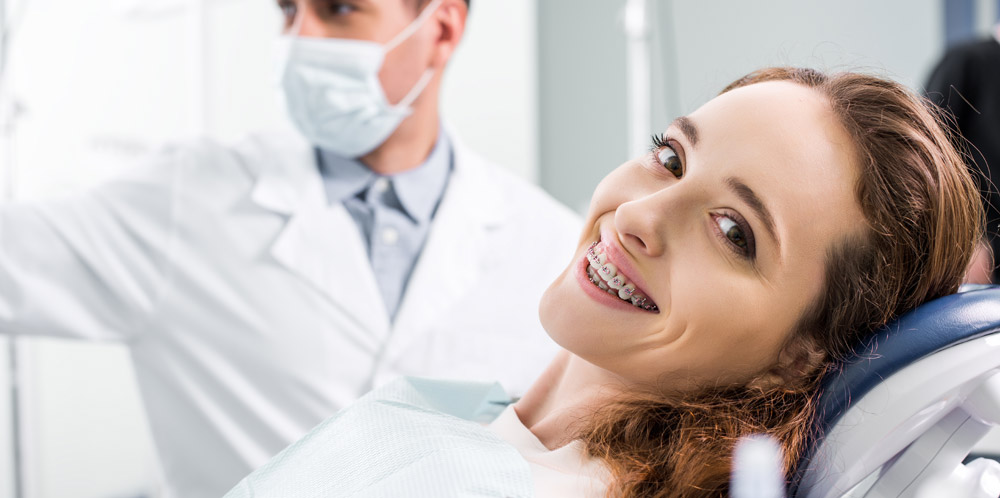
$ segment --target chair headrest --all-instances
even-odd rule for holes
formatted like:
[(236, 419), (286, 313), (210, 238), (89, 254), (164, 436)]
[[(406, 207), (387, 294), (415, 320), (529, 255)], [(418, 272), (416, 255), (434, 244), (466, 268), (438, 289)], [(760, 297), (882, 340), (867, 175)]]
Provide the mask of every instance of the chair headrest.
[(820, 430), (824, 433), (835, 424), (851, 405), (852, 399), (859, 399), (880, 382), (907, 365), (949, 347), (987, 335), (1000, 328), (1000, 286), (982, 286), (937, 299), (922, 305), (882, 328), (853, 350), (847, 360), (833, 368), (822, 383), (816, 421)]
[[(819, 435), (827, 434), (855, 402), (859, 400), (881, 382), (911, 363), (953, 346), (991, 334), (1000, 329), (1000, 286), (965, 286), (959, 292), (924, 304), (874, 333), (855, 348), (845, 361), (835, 366), (823, 381), (818, 402), (814, 427)], [(813, 456), (821, 440), (816, 440), (807, 448), (799, 462), (799, 478)]]

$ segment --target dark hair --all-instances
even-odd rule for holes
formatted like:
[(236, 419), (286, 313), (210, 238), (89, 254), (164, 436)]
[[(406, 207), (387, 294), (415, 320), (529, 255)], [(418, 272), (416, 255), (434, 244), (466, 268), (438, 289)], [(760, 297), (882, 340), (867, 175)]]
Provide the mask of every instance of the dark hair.
[(617, 497), (694, 497), (727, 496), (732, 449), (739, 438), (752, 434), (769, 434), (780, 442), (784, 450), (786, 475), (790, 476), (810, 434), (818, 383), (832, 361), (842, 357), (869, 332), (924, 302), (957, 291), (982, 229), (982, 208), (976, 186), (939, 115), (925, 101), (897, 83), (857, 73), (825, 74), (814, 70), (797, 68), (771, 68), (757, 71), (734, 82), (722, 92), (765, 81), (790, 81), (815, 89), (825, 96), (854, 143), (859, 174), (855, 192), (867, 225), (862, 236), (838, 242), (827, 254), (824, 290), (799, 321), (787, 347), (798, 347), (811, 359), (800, 370), (777, 376), (772, 371), (741, 386), (708, 387), (700, 392), (673, 397), (655, 393), (635, 393), (597, 411), (584, 425), (579, 435), (591, 455), (603, 459), (615, 479), (608, 494)]

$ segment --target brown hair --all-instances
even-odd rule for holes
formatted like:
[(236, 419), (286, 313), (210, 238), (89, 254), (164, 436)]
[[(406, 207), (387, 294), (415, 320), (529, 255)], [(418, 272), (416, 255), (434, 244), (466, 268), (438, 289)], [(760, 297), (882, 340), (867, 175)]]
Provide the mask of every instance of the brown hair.
[(897, 83), (862, 74), (844, 73), (827, 75), (814, 70), (797, 68), (768, 68), (750, 74), (729, 85), (722, 93), (744, 86), (774, 80), (791, 81), (815, 89), (825, 95), (855, 145), (860, 174), (855, 191), (867, 224), (862, 237), (842, 241), (829, 250), (826, 263), (826, 281), (821, 294), (800, 320), (785, 350), (806, 358), (797, 368), (769, 372), (743, 386), (718, 386), (678, 397), (652, 393), (635, 393), (597, 411), (584, 425), (580, 435), (590, 455), (604, 459), (614, 480), (608, 495), (616, 497), (695, 497), (727, 496), (732, 450), (738, 438), (753, 434), (770, 434), (784, 448), (786, 475), (790, 476), (809, 436), (819, 381), (834, 360), (844, 357), (867, 333), (922, 303), (957, 291), (982, 230), (982, 210), (977, 189), (961, 155), (952, 145), (950, 132), (932, 106)]

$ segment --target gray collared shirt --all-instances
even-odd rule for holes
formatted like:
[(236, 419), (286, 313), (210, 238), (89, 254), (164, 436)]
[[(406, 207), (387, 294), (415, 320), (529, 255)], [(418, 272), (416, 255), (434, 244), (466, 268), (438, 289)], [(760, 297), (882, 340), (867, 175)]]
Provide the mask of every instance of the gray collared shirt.
[(341, 202), (354, 219), (367, 245), (369, 259), (386, 308), (391, 318), (395, 318), (405, 289), (427, 237), (433, 217), (447, 185), (452, 168), (452, 150), (450, 141), (444, 131), (440, 129), (436, 144), (424, 163), (413, 169), (391, 176), (377, 175), (358, 160), (344, 158), (325, 150), (317, 150), (318, 160), (329, 204)]

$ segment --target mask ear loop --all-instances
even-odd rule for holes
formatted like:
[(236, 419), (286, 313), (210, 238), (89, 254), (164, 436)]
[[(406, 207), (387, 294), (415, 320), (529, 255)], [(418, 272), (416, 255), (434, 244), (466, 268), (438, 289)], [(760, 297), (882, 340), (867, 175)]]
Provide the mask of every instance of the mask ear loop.
[[(421, 12), (414, 21), (410, 23), (407, 27), (386, 44), (383, 47), (384, 52), (388, 52), (400, 44), (414, 34), (437, 9), (443, 0), (432, 0)], [(435, 73), (433, 69), (428, 68), (403, 99), (392, 107), (403, 109), (409, 108), (414, 101), (418, 98), (433, 77)]]
[(418, 98), (432, 78), (436, 72), (432, 69), (428, 68), (423, 74), (414, 86), (403, 99), (393, 107), (404, 109), (409, 108), (414, 101)]
[(432, 0), (421, 12), (417, 18), (386, 44), (383, 47), (384, 51), (388, 52), (413, 35), (436, 10), (442, 2), (442, 0)]

